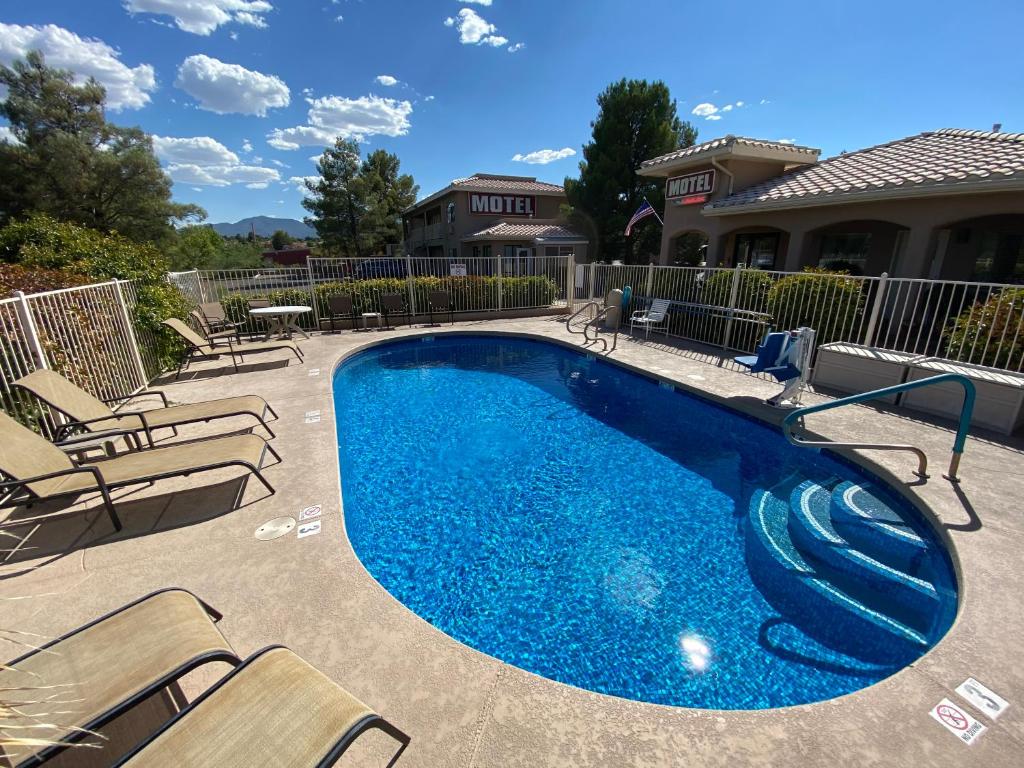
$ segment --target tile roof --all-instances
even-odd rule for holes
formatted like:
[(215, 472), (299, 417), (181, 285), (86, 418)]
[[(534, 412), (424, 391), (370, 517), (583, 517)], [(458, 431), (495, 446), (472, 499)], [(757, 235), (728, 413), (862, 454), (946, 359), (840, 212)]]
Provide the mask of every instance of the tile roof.
[(560, 185), (537, 181), (535, 177), (512, 176), (481, 173), (476, 173), (471, 176), (454, 180), (447, 186), (414, 203), (405, 211), (412, 211), (453, 191), (466, 191), (502, 193), (549, 194), (564, 195), (564, 187)]
[(642, 170), (651, 168), (680, 160), (707, 154), (721, 154), (736, 149), (767, 150), (779, 153), (784, 156), (791, 155), (793, 162), (813, 162), (820, 153), (819, 149), (783, 142), (770, 141), (739, 136), (729, 135), (723, 137), (677, 150), (667, 154), (644, 161), (640, 166)]
[(535, 238), (585, 240), (583, 236), (561, 225), (548, 223), (520, 223), (503, 221), (467, 236), (463, 240), (490, 240), (494, 239), (523, 240), (531, 240)]
[(491, 174), (483, 174), (477, 173), (470, 177), (454, 180), (450, 185), (455, 188), (478, 191), (503, 191), (533, 193), (564, 193), (564, 186), (538, 181), (533, 177), (502, 176)]
[(961, 190), (974, 191), (997, 185), (1024, 188), (1024, 135), (955, 129), (941, 129), (833, 157), (816, 164), (801, 167), (710, 203), (704, 210), (711, 213), (753, 208), (789, 207), (830, 204), (861, 197), (913, 196)]

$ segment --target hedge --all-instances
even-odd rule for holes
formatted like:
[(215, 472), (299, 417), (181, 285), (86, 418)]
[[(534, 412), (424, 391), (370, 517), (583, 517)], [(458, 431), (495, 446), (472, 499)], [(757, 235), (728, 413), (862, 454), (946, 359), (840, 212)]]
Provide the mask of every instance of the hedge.
[(1011, 370), (1020, 370), (1024, 364), (1024, 287), (1003, 290), (990, 296), (986, 302), (973, 305), (956, 318), (951, 329), (946, 332), (946, 358)]

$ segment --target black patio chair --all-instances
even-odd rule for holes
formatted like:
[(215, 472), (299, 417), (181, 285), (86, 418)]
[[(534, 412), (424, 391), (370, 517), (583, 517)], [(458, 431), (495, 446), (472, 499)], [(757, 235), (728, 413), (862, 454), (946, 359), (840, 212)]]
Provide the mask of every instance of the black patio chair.
[(353, 299), (351, 295), (336, 294), (328, 297), (327, 302), (328, 316), (331, 326), (331, 333), (337, 332), (336, 323), (336, 319), (341, 318), (348, 318), (351, 322), (351, 329), (356, 330), (356, 317), (354, 303)]
[(390, 320), (391, 316), (405, 316), (411, 325), (411, 316), (406, 305), (404, 295), (397, 293), (393, 294), (386, 294), (380, 297), (380, 305), (385, 327), (389, 327), (391, 324)]
[(428, 295), (428, 310), (430, 321), (430, 325), (434, 325), (434, 312), (443, 313), (447, 312), (450, 323), (454, 325), (454, 308), (450, 293), (446, 291), (431, 291)]

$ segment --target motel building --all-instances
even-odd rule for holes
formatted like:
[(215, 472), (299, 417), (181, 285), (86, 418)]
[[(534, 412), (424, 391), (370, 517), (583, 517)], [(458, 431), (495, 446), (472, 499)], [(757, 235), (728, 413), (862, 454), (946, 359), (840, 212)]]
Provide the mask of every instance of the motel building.
[(469, 177), (457, 180), (413, 205), (403, 213), (405, 253), (413, 257), (446, 257), (459, 260), (500, 257), (504, 276), (517, 276), (532, 273), (530, 257), (557, 256), (573, 256), (577, 262), (586, 260), (587, 240), (566, 227), (560, 217), (560, 206), (567, 201), (563, 187), (528, 177), (477, 173)]
[(648, 160), (637, 171), (642, 176), (664, 179), (666, 195), (660, 264), (740, 265), (770, 270), (798, 271), (811, 265), (844, 269), (857, 274), (1024, 284), (1024, 134), (942, 129), (819, 160), (819, 149), (729, 135)]

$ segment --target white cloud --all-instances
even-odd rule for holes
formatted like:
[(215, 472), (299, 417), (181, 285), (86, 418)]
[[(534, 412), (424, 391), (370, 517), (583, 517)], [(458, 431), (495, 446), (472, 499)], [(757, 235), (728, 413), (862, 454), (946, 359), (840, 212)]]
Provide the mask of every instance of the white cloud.
[(305, 193), (308, 191), (304, 183), (308, 180), (315, 183), (322, 178), (318, 175), (310, 175), (308, 176), (291, 176), (286, 182), (282, 182), (282, 186), (290, 188), (301, 193)]
[(169, 164), (226, 165), (240, 165), (239, 157), (221, 143), (210, 137), (205, 136), (189, 137), (168, 137), (153, 135), (152, 140), (155, 154), (162, 161)]
[(433, 95), (429, 95), (424, 98), (424, 102), (429, 102), (435, 100), (436, 97)]
[(265, 189), (269, 187), (269, 181), (262, 182), (254, 182), (246, 184), (246, 188), (256, 190)]
[(512, 161), (530, 164), (546, 164), (572, 156), (576, 154), (575, 150), (569, 147), (566, 147), (558, 150), (548, 149), (537, 150), (524, 154), (517, 153), (512, 157)]
[(526, 47), (525, 43), (519, 42), (512, 45), (508, 47), (508, 52), (513, 53), (517, 52), (522, 49)]
[(477, 4), (483, 6), (492, 6), (492, 0), (459, 0), (466, 4)]
[(341, 23), (345, 20), (344, 19), (343, 15), (337, 15), (334, 19), (336, 23)]
[(459, 41), (463, 44), (480, 45), (490, 45), (496, 47), (503, 46), (508, 42), (507, 38), (495, 34), (498, 27), (479, 16), (473, 9), (463, 8), (458, 12), (457, 17), (447, 17), (443, 24), (448, 27), (455, 27), (460, 33)]
[(704, 119), (711, 121), (717, 121), (722, 119), (722, 116), (719, 114), (711, 114), (713, 115), (709, 115)]
[(83, 38), (61, 27), (51, 24), (43, 26), (24, 26), (0, 23), (0, 63), (9, 65), (16, 59), (23, 58), (31, 50), (42, 50), (48, 65), (72, 71), (76, 77), (76, 82), (83, 82), (91, 75), (105, 87), (107, 94), (107, 106), (113, 110), (141, 108), (150, 102), (150, 93), (156, 89), (155, 69), (146, 63), (130, 68), (120, 60), (120, 52), (98, 39)]
[(703, 117), (707, 117), (718, 112), (718, 108), (713, 104), (707, 102), (703, 102), (694, 107), (691, 113), (696, 116)]
[(253, 146), (249, 139), (244, 139), (243, 141), (242, 148), (243, 152), (249, 153), (253, 151)]
[(765, 105), (771, 103), (769, 99), (761, 98), (759, 102), (760, 105)]
[(375, 79), (377, 83), (388, 87), (396, 85), (399, 81), (394, 77), (390, 75), (378, 75)]
[(187, 57), (179, 68), (175, 85), (197, 100), (201, 108), (219, 114), (235, 113), (265, 116), (269, 108), (287, 107), (290, 103), (289, 87), (278, 77), (246, 69), (240, 65), (224, 63), (217, 59), (200, 54)]
[(736, 108), (737, 107), (743, 107), (745, 104), (745, 102), (741, 100), (740, 100), (735, 103)]
[(280, 161), (275, 159), (271, 159), (270, 162), (274, 165), (280, 168), (290, 168), (290, 166)]
[(257, 166), (241, 165), (203, 165), (182, 163), (168, 165), (165, 170), (175, 182), (182, 183), (221, 187), (228, 186), (238, 183), (259, 183), (279, 180), (280, 176), (276, 170)]
[(16, 144), (20, 143), (10, 127), (6, 125), (0, 125), (0, 143), (7, 143)]
[(174, 181), (180, 183), (222, 187), (237, 183), (262, 184), (264, 189), (270, 182), (280, 180), (280, 174), (275, 169), (242, 163), (237, 155), (221, 143), (210, 137), (174, 137), (152, 136), (154, 151), (160, 160), (166, 164), (166, 171)]
[(220, 26), (232, 22), (262, 28), (267, 26), (263, 15), (273, 10), (273, 6), (264, 0), (123, 0), (124, 9), (131, 13), (148, 13), (173, 17), (178, 29), (203, 36), (209, 35)]
[(409, 101), (384, 98), (374, 95), (369, 95), (353, 99), (337, 96), (309, 99), (308, 125), (273, 130), (268, 136), (268, 143), (277, 149), (293, 150), (303, 146), (328, 146), (334, 143), (335, 138), (353, 138), (362, 142), (367, 136), (382, 135), (394, 137), (406, 135), (410, 127), (409, 116), (414, 109)]
[(721, 111), (725, 112), (729, 112), (730, 111), (734, 108), (732, 104), (727, 104), (721, 108)]

